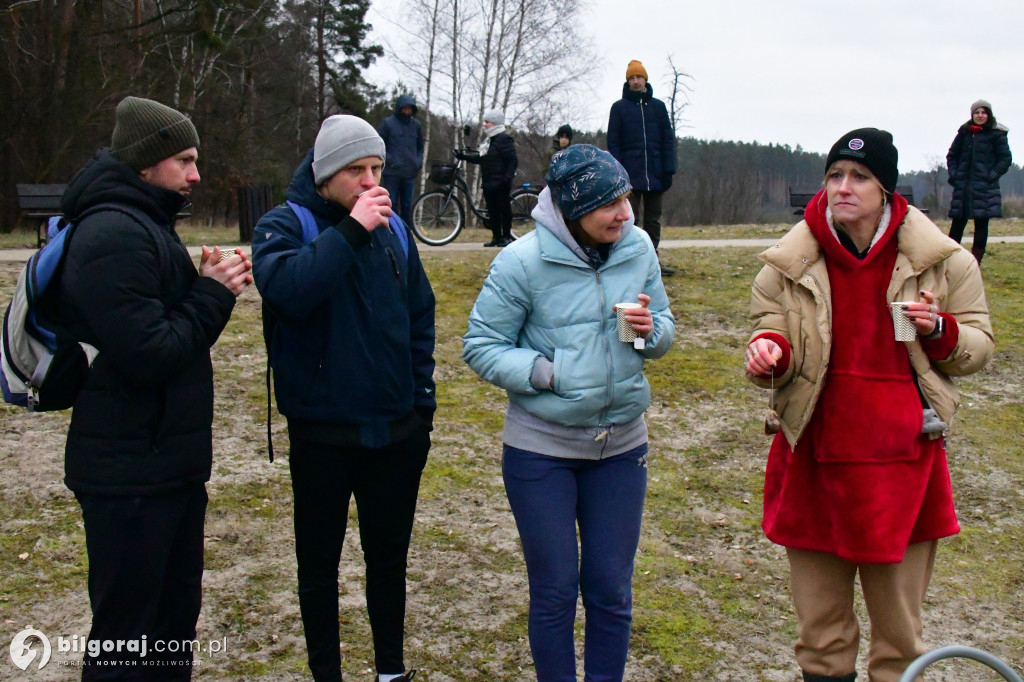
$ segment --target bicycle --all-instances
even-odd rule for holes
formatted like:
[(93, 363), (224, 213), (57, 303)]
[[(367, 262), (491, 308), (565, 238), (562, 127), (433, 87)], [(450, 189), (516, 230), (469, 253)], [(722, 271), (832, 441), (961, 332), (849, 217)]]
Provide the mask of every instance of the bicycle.
[[(461, 192), (471, 211), (481, 220), (486, 221), (488, 217), (487, 209), (476, 206), (462, 169), (463, 160), (456, 157), (455, 162), (450, 164), (432, 164), (428, 179), (437, 184), (448, 186), (443, 189), (433, 189), (419, 195), (413, 203), (411, 232), (423, 243), (435, 246), (445, 245), (455, 240), (465, 225), (465, 209), (462, 200), (455, 194)], [(526, 182), (511, 192), (510, 200), (513, 228), (512, 237), (517, 238), (516, 225), (521, 226), (520, 233), (526, 232), (525, 226), (532, 221), (531, 212), (538, 202), (539, 189)], [(452, 151), (462, 153), (470, 150), (458, 149)]]

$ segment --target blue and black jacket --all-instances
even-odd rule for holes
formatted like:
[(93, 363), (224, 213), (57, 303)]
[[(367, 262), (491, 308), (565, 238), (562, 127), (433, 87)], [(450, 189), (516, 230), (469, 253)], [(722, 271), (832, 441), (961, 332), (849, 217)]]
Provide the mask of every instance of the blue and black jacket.
[(387, 227), (368, 231), (342, 207), (322, 198), (315, 189), (311, 151), (299, 166), (287, 191), (288, 200), (309, 208), (315, 218), (320, 235), (304, 245), (300, 219), (286, 203), (271, 210), (256, 225), (253, 238), (253, 276), (265, 305), (276, 319), (268, 342), (278, 410), (288, 418), (290, 435), (339, 444), (378, 448), (400, 439), (413, 427), (430, 427), (436, 404), (434, 389), (434, 297), (412, 238), (406, 255), (398, 236)]

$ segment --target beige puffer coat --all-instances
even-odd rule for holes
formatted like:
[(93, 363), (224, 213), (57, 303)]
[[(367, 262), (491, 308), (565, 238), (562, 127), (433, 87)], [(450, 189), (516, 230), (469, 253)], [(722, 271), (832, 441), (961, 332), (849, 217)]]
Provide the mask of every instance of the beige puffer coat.
[[(812, 415), (824, 383), (831, 349), (831, 289), (821, 249), (806, 222), (801, 222), (759, 257), (765, 264), (752, 286), (751, 317), (755, 327), (750, 339), (770, 331), (787, 338), (793, 352), (786, 372), (774, 380), (774, 407), (780, 418), (783, 433), (793, 449)], [(950, 356), (936, 363), (925, 354), (919, 340), (905, 342), (923, 393), (942, 420), (949, 424), (960, 404), (959, 391), (950, 377), (967, 375), (981, 370), (993, 354), (994, 342), (981, 273), (972, 255), (942, 233), (924, 214), (911, 206), (897, 234), (899, 252), (886, 296), (887, 302), (919, 300), (919, 290), (933, 291), (940, 312), (951, 314), (959, 324), (959, 341)], [(751, 381), (762, 388), (771, 388), (771, 380), (754, 376)]]

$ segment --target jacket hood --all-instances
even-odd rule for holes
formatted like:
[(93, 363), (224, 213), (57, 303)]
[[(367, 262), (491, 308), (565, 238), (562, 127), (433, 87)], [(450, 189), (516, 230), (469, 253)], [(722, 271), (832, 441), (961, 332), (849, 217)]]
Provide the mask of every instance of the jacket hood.
[[(544, 229), (551, 233), (583, 262), (589, 264), (589, 260), (583, 249), (571, 234), (560, 210), (554, 201), (549, 187), (545, 187), (538, 197), (538, 203), (531, 214), (537, 224), (537, 229)], [(632, 209), (630, 209), (630, 218), (624, 225), (619, 239), (612, 246), (613, 250), (617, 244), (622, 242), (634, 227)]]
[(646, 87), (644, 92), (638, 92), (632, 91), (629, 87), (629, 83), (625, 82), (622, 89), (622, 98), (625, 99), (636, 102), (642, 99), (649, 102), (653, 97), (653, 89), (650, 83), (646, 83)]
[(97, 150), (93, 156), (74, 176), (67, 186), (61, 202), (62, 211), (67, 218), (72, 221), (89, 209), (100, 204), (114, 203), (133, 207), (152, 217), (157, 224), (164, 225), (171, 223), (175, 215), (190, 204), (187, 198), (175, 191), (165, 189), (146, 182), (127, 164), (113, 157), (108, 148)]
[[(908, 259), (913, 272), (918, 273), (949, 257), (961, 248), (956, 242), (949, 238), (926, 216), (914, 207), (907, 205), (905, 218), (899, 225), (896, 235), (900, 252)], [(761, 261), (772, 266), (794, 280), (799, 279), (813, 263), (820, 258), (822, 250), (805, 219), (787, 233), (774, 245), (757, 256)]]
[(286, 192), (286, 199), (308, 208), (314, 213), (333, 223), (337, 223), (348, 216), (348, 211), (341, 206), (328, 201), (321, 196), (317, 190), (312, 165), (314, 152), (311, 148), (297, 168)]
[(395, 109), (395, 114), (399, 116), (402, 108), (406, 106), (411, 106), (413, 110), (411, 115), (414, 116), (419, 112), (414, 97), (408, 94), (404, 94), (399, 96), (396, 102)]

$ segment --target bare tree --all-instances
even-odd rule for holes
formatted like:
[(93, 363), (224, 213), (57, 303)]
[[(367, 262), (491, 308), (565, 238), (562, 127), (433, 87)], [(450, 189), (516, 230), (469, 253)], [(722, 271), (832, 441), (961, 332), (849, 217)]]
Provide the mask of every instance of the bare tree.
[(684, 120), (683, 115), (686, 108), (690, 105), (689, 94), (693, 92), (692, 83), (694, 79), (692, 75), (681, 70), (675, 63), (673, 55), (668, 55), (667, 60), (671, 75), (667, 82), (669, 87), (668, 107), (670, 120), (673, 126), (673, 132), (677, 137), (679, 129), (683, 127)]

